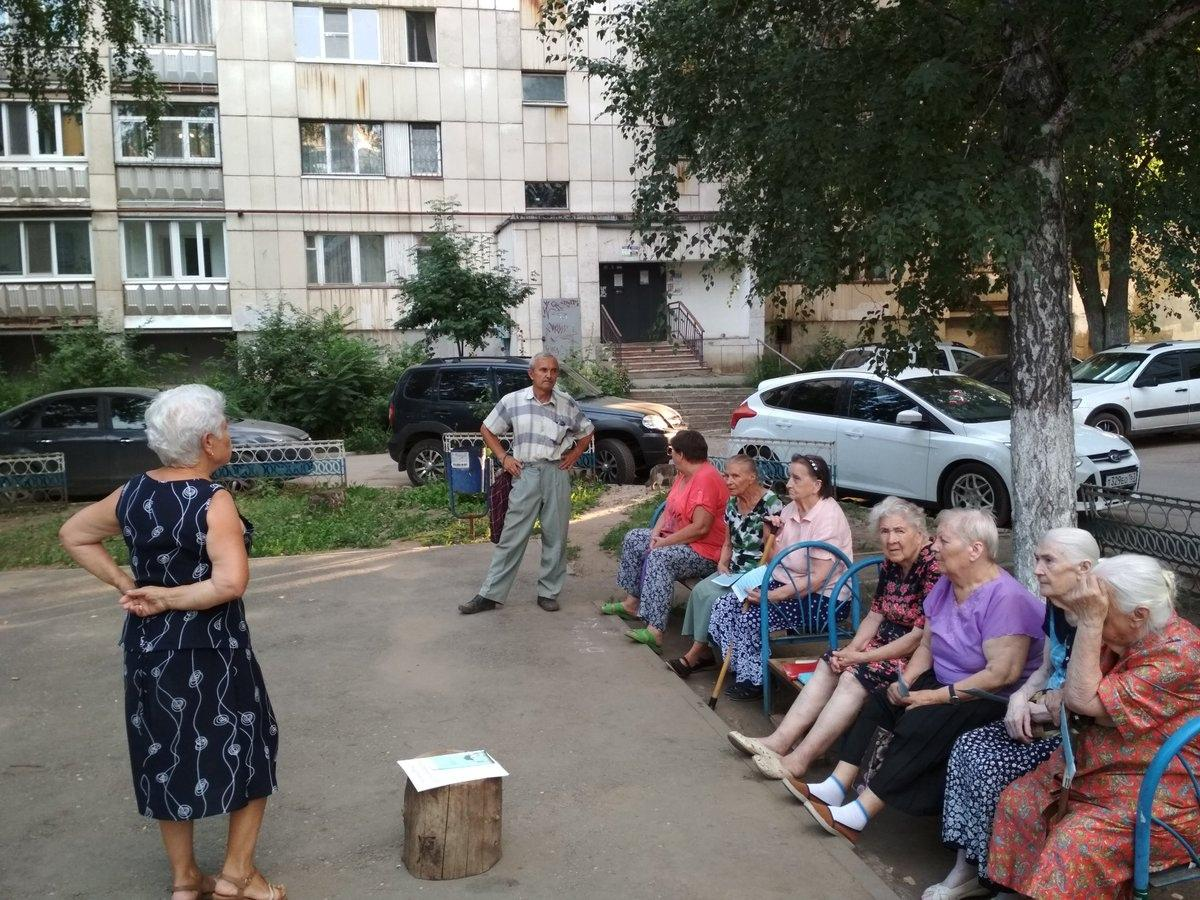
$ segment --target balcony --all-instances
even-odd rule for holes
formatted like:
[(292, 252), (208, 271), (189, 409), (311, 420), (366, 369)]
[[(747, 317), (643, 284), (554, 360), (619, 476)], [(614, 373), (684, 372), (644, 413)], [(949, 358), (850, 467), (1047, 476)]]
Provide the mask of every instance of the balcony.
[(88, 167), (86, 162), (51, 161), (47, 162), (0, 162), (0, 207), (40, 205), (51, 207), (87, 206), (89, 199)]
[(0, 282), (0, 327), (6, 330), (28, 328), (57, 323), (63, 319), (94, 320), (96, 316), (96, 296), (94, 282), (65, 280), (44, 282), (11, 280)]
[(166, 85), (193, 86), (212, 86), (215, 91), (217, 83), (217, 59), (215, 50), (198, 47), (161, 45), (147, 47), (146, 52), (155, 73), (159, 80)]
[(228, 282), (168, 282), (126, 282), (124, 287), (125, 305), (125, 328), (150, 330), (232, 330), (232, 321)]
[(192, 205), (219, 208), (223, 207), (223, 187), (222, 170), (215, 166), (175, 166), (118, 164), (117, 169), (117, 200), (123, 205), (130, 204), (147, 205), (185, 203)]

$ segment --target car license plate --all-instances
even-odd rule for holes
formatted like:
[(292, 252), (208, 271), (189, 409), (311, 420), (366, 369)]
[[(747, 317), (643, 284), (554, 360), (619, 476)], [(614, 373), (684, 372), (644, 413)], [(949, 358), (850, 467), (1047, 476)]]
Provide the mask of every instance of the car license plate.
[(1119, 473), (1104, 477), (1104, 486), (1117, 488), (1128, 487), (1134, 487), (1138, 482), (1138, 471)]

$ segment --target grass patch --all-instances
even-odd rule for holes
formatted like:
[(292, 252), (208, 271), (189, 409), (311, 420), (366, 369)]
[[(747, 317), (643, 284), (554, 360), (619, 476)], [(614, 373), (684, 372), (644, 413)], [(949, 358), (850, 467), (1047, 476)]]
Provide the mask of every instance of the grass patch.
[(627, 511), (625, 520), (612, 528), (604, 535), (600, 542), (600, 548), (612, 554), (619, 552), (626, 534), (633, 528), (646, 527), (653, 513), (659, 504), (665, 500), (666, 492), (658, 492), (632, 507)]
[[(267, 486), (235, 496), (239, 511), (256, 526), (251, 557), (290, 555), (341, 549), (377, 548), (398, 540), (416, 541), (430, 547), (471, 542), (469, 522), (450, 516), (447, 486), (443, 483), (396, 490), (353, 485), (346, 489), (344, 503), (331, 504), (328, 491), (314, 491), (290, 485)], [(73, 565), (56, 538), (59, 527), (81, 504), (68, 508), (14, 510), (0, 514), (0, 569)], [(571, 503), (573, 517), (595, 506), (605, 489), (602, 484), (578, 480), (573, 483)], [(455, 502), (459, 514), (486, 512), (482, 495), (460, 495)], [(116, 537), (105, 544), (120, 564), (127, 564), (128, 556), (124, 542)], [(481, 519), (476, 526), (476, 541), (487, 540), (487, 522)]]

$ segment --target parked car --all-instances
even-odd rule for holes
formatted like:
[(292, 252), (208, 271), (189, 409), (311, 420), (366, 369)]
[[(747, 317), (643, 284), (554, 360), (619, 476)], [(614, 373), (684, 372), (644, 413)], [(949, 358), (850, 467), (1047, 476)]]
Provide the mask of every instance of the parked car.
[[(136, 474), (161, 465), (146, 443), (144, 427), (144, 412), (159, 390), (145, 388), (104, 387), (56, 392), (33, 399), (0, 414), (0, 455), (64, 453), (69, 494), (72, 498), (104, 496)], [(305, 431), (282, 424), (248, 419), (230, 419), (230, 436), (235, 445), (280, 443), (310, 440)]]
[[(392, 432), (388, 445), (390, 455), (415, 486), (444, 476), (442, 435), (448, 432), (478, 432), (484, 413), (504, 394), (531, 386), (528, 375), (529, 359), (517, 357), (466, 357), (434, 359), (406, 370), (398, 380), (388, 409)], [(607, 396), (573, 369), (560, 363), (559, 387), (572, 395), (596, 428), (595, 449), (598, 476), (609, 483), (631, 483), (644, 476), (650, 467), (667, 461), (667, 440), (677, 431), (686, 427), (679, 412), (669, 406)]]
[[(834, 443), (837, 489), (860, 495), (896, 495), (945, 508), (975, 506), (991, 509), (1000, 523), (1009, 522), (1011, 510), (1010, 400), (1008, 395), (962, 375), (930, 374), (891, 379), (864, 372), (843, 370), (809, 373), (768, 380), (732, 414), (731, 430), (749, 452), (785, 458), (791, 451), (781, 440), (798, 439)], [(1090, 427), (1075, 425), (1076, 483), (1135, 489), (1141, 472), (1138, 457), (1125, 439)]]
[[(933, 358), (922, 357), (919, 361), (916, 348), (911, 348), (909, 352), (910, 366), (949, 372), (956, 372), (964, 365), (981, 357), (981, 354), (958, 342), (938, 342)], [(872, 361), (878, 355), (883, 353), (883, 348), (875, 344), (847, 348), (832, 364), (831, 369), (870, 370)]]
[[(1011, 393), (1011, 368), (1008, 355), (982, 356), (963, 365), (958, 371), (962, 375), (973, 378), (1007, 393)], [(1073, 366), (1082, 362), (1079, 358), (1071, 356)]]
[(1072, 401), (1076, 420), (1118, 435), (1127, 435), (1200, 426), (1200, 341), (1162, 341), (1150, 343), (1130, 343), (1099, 352), (1072, 369)]

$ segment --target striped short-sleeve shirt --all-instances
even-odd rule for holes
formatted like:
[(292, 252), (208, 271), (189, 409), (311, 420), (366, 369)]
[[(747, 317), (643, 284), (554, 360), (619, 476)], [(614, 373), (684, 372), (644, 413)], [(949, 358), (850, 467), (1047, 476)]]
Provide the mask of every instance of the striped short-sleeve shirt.
[(512, 430), (512, 455), (521, 462), (530, 462), (560, 459), (571, 444), (592, 432), (594, 427), (571, 396), (556, 388), (550, 400), (545, 403), (538, 401), (531, 386), (503, 396), (482, 424), (497, 436)]

